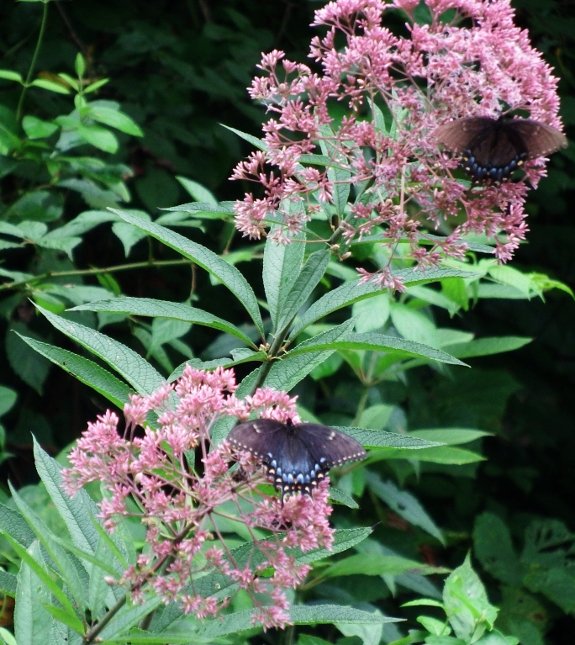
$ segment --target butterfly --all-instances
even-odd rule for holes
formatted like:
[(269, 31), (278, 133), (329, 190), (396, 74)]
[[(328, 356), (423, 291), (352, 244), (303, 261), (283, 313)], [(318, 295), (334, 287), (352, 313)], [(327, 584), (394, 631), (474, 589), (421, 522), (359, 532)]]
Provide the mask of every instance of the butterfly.
[(309, 496), (313, 489), (332, 467), (349, 462), (363, 459), (367, 454), (364, 448), (354, 439), (332, 428), (320, 424), (306, 423), (294, 424), (290, 419), (285, 423), (268, 419), (259, 419), (235, 426), (228, 436), (228, 440), (236, 449), (249, 451), (266, 466), (268, 475), (282, 495), (282, 500), (289, 494), (300, 492)]
[(567, 145), (567, 137), (556, 128), (534, 120), (520, 118), (508, 120), (485, 117), (470, 117), (449, 122), (438, 127), (432, 134), (433, 139), (444, 146), (449, 151), (461, 155), (464, 162), (464, 168), (475, 182), (492, 183), (497, 185), (526, 161), (534, 158), (548, 155)]

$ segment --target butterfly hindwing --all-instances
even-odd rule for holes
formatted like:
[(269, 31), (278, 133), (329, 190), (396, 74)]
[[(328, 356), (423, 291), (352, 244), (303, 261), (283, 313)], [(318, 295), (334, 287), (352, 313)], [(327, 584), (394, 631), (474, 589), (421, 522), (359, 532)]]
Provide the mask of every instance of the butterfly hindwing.
[(289, 421), (285, 424), (274, 420), (261, 419), (237, 425), (230, 433), (228, 439), (234, 447), (249, 451), (264, 464), (276, 488), (282, 492), (282, 496), (298, 491), (308, 494), (333, 466), (364, 458), (366, 453), (362, 446), (354, 439), (332, 428), (318, 424), (294, 424)]

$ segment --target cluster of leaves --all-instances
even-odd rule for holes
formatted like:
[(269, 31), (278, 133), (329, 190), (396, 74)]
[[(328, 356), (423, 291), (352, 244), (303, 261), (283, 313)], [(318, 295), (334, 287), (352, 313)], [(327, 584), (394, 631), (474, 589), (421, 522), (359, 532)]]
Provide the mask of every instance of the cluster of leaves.
[[(525, 345), (548, 315), (528, 301), (558, 284), (538, 272), (497, 266), (487, 245), (474, 242), (467, 261), (422, 274), (398, 258), (394, 266), (408, 289), (397, 299), (357, 280), (357, 273), (305, 241), (285, 247), (272, 244), (232, 244), (232, 208), (194, 181), (173, 178), (173, 169), (215, 188), (240, 155), (239, 138), (216, 124), (218, 120), (241, 127), (262, 120), (243, 92), (260, 51), (273, 46), (268, 24), (249, 6), (217, 8), (201, 29), (187, 31), (176, 10), (171, 28), (160, 3), (138, 20), (134, 6), (100, 5), (106, 24), (96, 33), (86, 9), (71, 2), (63, 8), (78, 38), (114, 38), (104, 54), (76, 57), (75, 74), (28, 76), (31, 47), (17, 47), (12, 59), (14, 71), (4, 71), (0, 137), (2, 181), (2, 306), (7, 372), (0, 391), (0, 405), (12, 451), (29, 442), (31, 429), (44, 445), (65, 446), (105, 404), (122, 407), (131, 391), (147, 393), (181, 374), (183, 359), (198, 367), (233, 366), (242, 379), (241, 393), (262, 384), (299, 393), (301, 418), (347, 427), (373, 452), (365, 468), (352, 468), (337, 479), (336, 553), (352, 547), (356, 552), (330, 564), (318, 563), (294, 605), (292, 620), (301, 625), (335, 624), (342, 633), (370, 643), (399, 641), (458, 644), (477, 641), (496, 616), (467, 565), (453, 572), (440, 594), (437, 563), (458, 566), (471, 546), (491, 585), (490, 599), (501, 607), (495, 627), (529, 645), (540, 645), (546, 632), (575, 606), (571, 568), (572, 536), (558, 520), (541, 521), (536, 515), (555, 515), (570, 524), (569, 482), (563, 499), (533, 488), (539, 475), (532, 454), (557, 442), (548, 425), (569, 428), (571, 419), (552, 398), (548, 385), (537, 379), (533, 403), (520, 407), (521, 384), (490, 357)], [(69, 501), (60, 493), (58, 467), (37, 447), (38, 469), (44, 483), (5, 497), (2, 525), (5, 594), (16, 595), (18, 642), (45, 642), (46, 629), (72, 642), (121, 598), (103, 580), (134, 560), (142, 533), (132, 524), (111, 539), (101, 530), (88, 496)], [(170, 640), (197, 638), (246, 638), (251, 634), (250, 611), (240, 596), (223, 623), (201, 624), (166, 610), (154, 613), (153, 630), (170, 630)], [(419, 619), (426, 631), (410, 633), (381, 614), (404, 615), (396, 603), (416, 593), (443, 603), (445, 613)], [(137, 640), (137, 626), (156, 606), (119, 608), (105, 636)], [(45, 68), (69, 68), (76, 51), (63, 44), (58, 25), (48, 22), (44, 49), (53, 52)], [(16, 26), (4, 49), (31, 33), (40, 3), (22, 3), (5, 24)], [(351, 248), (355, 263), (371, 258), (388, 260), (374, 240), (365, 239)], [(560, 159), (541, 188), (540, 209), (566, 175)], [(74, 418), (67, 372), (87, 385)], [(176, 204), (183, 189), (196, 201), (152, 217), (143, 209)], [(329, 227), (312, 220), (309, 230), (327, 239)], [(136, 120), (143, 127), (142, 145), (131, 149), (127, 135), (141, 135)], [(510, 363), (520, 377), (534, 371), (518, 360)], [(513, 422), (502, 423), (508, 402), (518, 412)], [(570, 472), (569, 450), (559, 451), (565, 472)], [(350, 524), (378, 525), (371, 536), (366, 529), (349, 529)], [(138, 210), (125, 210), (133, 186)], [(522, 517), (511, 509), (520, 490)], [(534, 355), (549, 379), (549, 362)], [(14, 476), (21, 482), (28, 476), (19, 464)], [(247, 537), (231, 532), (239, 550)], [(521, 332), (509, 337), (509, 318)], [(520, 453), (505, 460), (508, 444)], [(138, 277), (118, 280), (128, 268)], [(465, 327), (452, 319), (457, 314), (470, 322)], [(370, 502), (359, 511), (354, 496)], [(181, 272), (193, 267), (189, 286)], [(221, 425), (215, 432), (219, 439), (230, 429)], [(229, 106), (245, 115), (239, 124)], [(452, 613), (466, 607), (461, 623)], [(120, 265), (131, 252), (138, 261)], [(573, 374), (565, 367), (566, 391)], [(300, 636), (302, 645), (320, 638)], [(570, 315), (557, 299), (560, 316)], [(480, 367), (468, 371), (462, 359)], [(29, 297), (42, 315), (34, 316)], [(306, 563), (326, 556), (318, 551)], [(63, 369), (49, 372), (50, 362)], [(38, 583), (46, 593), (38, 600)]]

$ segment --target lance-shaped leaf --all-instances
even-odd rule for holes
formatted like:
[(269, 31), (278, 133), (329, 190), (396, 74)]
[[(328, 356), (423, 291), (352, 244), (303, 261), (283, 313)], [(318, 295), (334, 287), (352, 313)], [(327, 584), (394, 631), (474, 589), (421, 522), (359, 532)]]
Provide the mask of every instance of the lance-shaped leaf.
[(114, 369), (141, 394), (151, 394), (166, 381), (145, 359), (131, 349), (109, 337), (94, 330), (56, 315), (39, 307), (38, 308), (52, 325), (87, 349), (95, 354)]
[(289, 391), (306, 376), (318, 365), (325, 361), (336, 349), (326, 348), (331, 343), (346, 336), (354, 324), (354, 320), (349, 320), (300, 344), (298, 348), (304, 346), (308, 343), (317, 342), (321, 345), (326, 345), (323, 349), (313, 350), (308, 353), (301, 351), (292, 356), (290, 351), (284, 357), (273, 364), (265, 381), (265, 386), (280, 390)]
[(321, 340), (314, 343), (310, 341), (320, 338), (319, 336), (302, 343), (289, 352), (290, 357), (298, 354), (329, 349), (336, 350), (359, 350), (387, 352), (406, 357), (423, 357), (435, 361), (457, 365), (466, 366), (463, 362), (445, 352), (423, 344), (401, 338), (393, 337), (377, 333), (366, 333), (362, 334), (351, 334), (345, 338), (329, 342)]
[(70, 311), (84, 310), (163, 318), (167, 318), (210, 327), (237, 337), (248, 345), (255, 348), (254, 344), (248, 336), (233, 324), (203, 310), (181, 303), (175, 303), (168, 301), (144, 298), (125, 297), (92, 302), (74, 307)]
[(107, 399), (113, 404), (120, 408), (129, 402), (129, 394), (134, 392), (128, 385), (94, 362), (71, 352), (19, 334), (21, 339), (43, 356), (69, 373), (83, 383), (89, 386)]
[(321, 250), (311, 254), (306, 263), (299, 274), (287, 296), (281, 304), (281, 309), (279, 319), (277, 325), (277, 330), (281, 333), (287, 325), (289, 325), (301, 307), (306, 301), (322, 278), (324, 274), (330, 259), (330, 253), (326, 250)]
[[(344, 284), (337, 288), (330, 291), (312, 305), (301, 317), (297, 322), (290, 334), (289, 339), (293, 339), (304, 329), (311, 324), (333, 312), (360, 300), (380, 294), (384, 291), (379, 285), (373, 282), (363, 282), (359, 279)], [(394, 275), (402, 278), (405, 285), (422, 284), (436, 281), (446, 278), (461, 277), (466, 278), (475, 277), (480, 274), (449, 268), (437, 268), (424, 271), (417, 271), (413, 269), (398, 270)]]
[(219, 280), (232, 292), (247, 311), (261, 334), (264, 334), (263, 324), (256, 297), (251, 287), (245, 278), (238, 270), (209, 249), (190, 240), (185, 237), (166, 228), (119, 210), (110, 209), (125, 221), (145, 231), (168, 246), (194, 262)]
[(263, 263), (263, 279), (267, 302), (274, 329), (278, 329), (277, 322), (282, 309), (282, 305), (297, 279), (301, 269), (305, 250), (305, 234), (302, 232), (292, 238), (289, 244), (280, 244), (268, 237), (265, 247)]

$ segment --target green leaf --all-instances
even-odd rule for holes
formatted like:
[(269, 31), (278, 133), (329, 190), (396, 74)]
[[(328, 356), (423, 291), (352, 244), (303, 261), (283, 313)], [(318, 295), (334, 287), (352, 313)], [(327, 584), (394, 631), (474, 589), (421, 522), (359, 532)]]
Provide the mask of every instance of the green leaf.
[(50, 321), (52, 325), (87, 349), (95, 354), (114, 369), (141, 394), (151, 394), (166, 382), (164, 378), (141, 356), (121, 343), (94, 330), (51, 313), (41, 307), (37, 307), (46, 318)]
[(390, 311), (390, 297), (388, 293), (384, 293), (361, 301), (354, 303), (352, 307), (352, 315), (356, 321), (355, 329), (359, 333), (372, 332), (382, 329), (388, 320)]
[[(10, 487), (13, 499), (18, 509), (35, 534), (40, 544), (51, 560), (50, 565), (58, 571), (67, 588), (68, 593), (72, 596), (76, 607), (83, 609), (87, 608), (85, 592), (85, 571), (81, 569), (81, 565), (71, 559), (69, 555), (54, 538), (52, 531), (47, 526), (31, 509), (14, 489)], [(73, 614), (72, 604), (67, 603), (63, 607)], [(61, 603), (61, 597), (57, 597)]]
[(409, 492), (399, 490), (395, 484), (391, 481), (382, 481), (380, 477), (374, 473), (368, 472), (366, 475), (366, 482), (368, 486), (376, 496), (383, 500), (394, 512), (414, 526), (418, 526), (444, 544), (446, 543), (440, 530), (429, 516), (416, 498)]
[[(354, 427), (334, 426), (335, 429), (354, 438), (365, 447), (398, 450), (404, 450), (407, 452), (411, 450), (422, 450), (438, 446), (436, 442), (431, 442), (404, 434)], [(417, 455), (409, 455), (413, 458)]]
[(251, 135), (226, 125), (220, 124), (223, 127), (230, 131), (234, 133), (258, 149), (263, 151), (267, 151), (267, 145), (261, 140)]
[(86, 109), (83, 115), (103, 124), (121, 131), (126, 134), (139, 137), (143, 136), (143, 132), (139, 126), (128, 116), (122, 112), (111, 108), (102, 106), (89, 104)]
[(72, 308), (71, 311), (87, 310), (92, 311), (115, 313), (121, 313), (129, 315), (149, 316), (160, 318), (167, 318), (210, 327), (229, 334), (238, 338), (248, 345), (257, 349), (249, 337), (233, 324), (207, 312), (181, 303), (144, 298), (134, 298), (127, 297), (93, 302)]
[(439, 567), (434, 567), (406, 558), (398, 556), (392, 556), (375, 553), (359, 553), (340, 560), (322, 571), (322, 577), (331, 577), (351, 575), (369, 575), (367, 576), (396, 575), (411, 572), (427, 575), (439, 573), (447, 573), (446, 569)]
[(414, 454), (407, 450), (396, 450), (392, 452), (383, 451), (374, 453), (373, 458), (378, 460), (390, 458), (393, 459), (416, 459), (421, 461), (441, 464), (458, 465), (463, 465), (485, 460), (485, 457), (471, 451), (447, 446), (423, 448)]
[(48, 572), (48, 568), (45, 564), (40, 562), (39, 554), (34, 547), (37, 543), (35, 542), (29, 552), (25, 549), (15, 540), (9, 535), (5, 533), (4, 537), (10, 544), (20, 558), (40, 580), (43, 586), (49, 590), (63, 606), (73, 613), (73, 606), (67, 596), (61, 589), (59, 585), (54, 578), (53, 571)]
[(85, 60), (82, 53), (78, 52), (75, 59), (75, 63), (74, 68), (76, 73), (79, 78), (83, 77), (86, 70)]
[(405, 619), (382, 616), (382, 615), (376, 612), (369, 612), (342, 605), (328, 604), (323, 605), (296, 605), (291, 607), (290, 611), (291, 621), (295, 624), (343, 624), (347, 623), (374, 624), (379, 624), (395, 622), (399, 622)]
[(134, 392), (129, 386), (92, 361), (71, 352), (30, 338), (19, 334), (20, 338), (37, 352), (105, 397), (114, 405), (121, 408), (129, 401), (129, 394)]
[(443, 596), (444, 606), (450, 623), (456, 635), (468, 642), (476, 641), (486, 629), (491, 630), (497, 615), (497, 609), (489, 603), (485, 589), (480, 579), (471, 567), (469, 553), (463, 564), (452, 572), (445, 581)]
[(44, 121), (34, 116), (28, 115), (23, 117), (22, 126), (27, 136), (33, 140), (35, 139), (46, 138), (55, 133), (58, 129), (58, 125), (49, 121)]
[(85, 142), (107, 153), (113, 154), (118, 151), (119, 144), (115, 135), (108, 130), (96, 124), (79, 124), (77, 127), (77, 133)]
[(439, 340), (436, 327), (430, 318), (425, 315), (420, 311), (415, 310), (402, 303), (393, 303), (391, 307), (390, 314), (393, 325), (402, 337), (408, 340), (420, 343), (433, 347), (439, 347)]
[[(28, 552), (24, 551), (26, 558), (22, 559), (18, 576), (18, 585), (15, 598), (14, 627), (15, 636), (20, 644), (33, 645), (46, 645), (46, 635), (51, 633), (55, 621), (44, 606), (53, 601), (49, 584), (44, 584), (43, 578), (48, 575), (38, 564), (39, 576), (36, 571), (37, 561), (42, 559), (39, 543), (35, 542)], [(49, 575), (49, 582), (56, 587), (56, 593), (61, 592), (56, 584)]]
[(503, 520), (493, 513), (485, 512), (476, 518), (473, 531), (474, 553), (486, 571), (499, 580), (513, 587), (521, 587), (523, 576), (527, 569), (520, 564), (514, 549), (510, 533)]
[(224, 284), (238, 299), (244, 305), (262, 336), (264, 335), (263, 325), (256, 297), (250, 285), (240, 272), (207, 248), (195, 243), (176, 233), (153, 223), (144, 221), (125, 212), (114, 209), (110, 209), (127, 222), (147, 232), (154, 237), (196, 263)]
[(288, 325), (289, 325), (300, 309), (310, 296), (313, 291), (322, 278), (330, 258), (330, 252), (326, 250), (322, 250), (311, 254), (297, 277), (285, 299), (282, 298), (279, 319), (277, 323), (277, 330), (281, 332)]
[(468, 443), (485, 436), (490, 436), (491, 433), (475, 429), (455, 428), (444, 428), (442, 429), (425, 429), (410, 431), (409, 436), (419, 437), (428, 441), (433, 441), (448, 445), (456, 445)]
[(465, 366), (461, 361), (440, 350), (412, 341), (375, 333), (368, 333), (364, 334), (352, 334), (342, 340), (327, 342), (310, 342), (320, 337), (318, 336), (296, 346), (289, 354), (294, 356), (300, 353), (329, 349), (338, 350), (362, 350), (387, 352), (406, 357), (423, 357), (435, 361), (451, 364)]
[[(61, 217), (63, 210), (63, 200), (62, 196), (46, 190), (37, 190), (24, 194), (10, 206), (10, 212), (13, 218), (23, 220), (27, 220), (35, 222), (51, 222)], [(35, 242), (39, 242), (46, 230), (44, 228), (42, 235), (32, 238)], [(28, 222), (23, 223), (28, 225)]]
[(1, 69), (0, 72), (0, 78), (7, 80), (12, 80), (23, 84), (23, 79), (20, 73), (11, 70), (7, 70)]
[[(289, 352), (280, 360), (273, 363), (265, 382), (265, 386), (280, 390), (290, 391), (294, 387), (318, 365), (328, 358), (336, 350), (330, 349), (306, 352), (300, 350), (295, 356)], [(326, 347), (340, 338), (348, 334), (353, 325), (353, 320), (349, 320), (298, 345), (297, 349), (306, 348), (306, 343), (315, 342)]]
[(6, 353), (9, 364), (18, 376), (31, 387), (41, 394), (46, 379), (50, 368), (49, 362), (28, 347), (21, 337), (32, 332), (22, 323), (14, 323), (9, 329), (6, 339)]
[[(314, 303), (301, 317), (290, 333), (289, 339), (295, 338), (301, 331), (314, 322), (337, 310), (364, 299), (379, 295), (385, 291), (375, 282), (363, 282), (359, 279), (344, 284), (337, 288), (330, 291)], [(430, 269), (424, 272), (408, 269), (395, 272), (394, 275), (402, 278), (406, 286), (436, 281), (451, 277), (474, 277), (479, 274), (448, 268), (441, 269)]]
[(17, 398), (17, 394), (15, 390), (0, 385), (0, 416), (6, 414), (13, 406)]
[(36, 79), (30, 83), (31, 86), (39, 87), (56, 93), (65, 94), (71, 93), (68, 87), (59, 83), (45, 79)]
[(199, 183), (182, 176), (176, 176), (176, 178), (184, 188), (196, 202), (198, 202), (217, 206), (218, 202), (212, 192)]
[(280, 244), (268, 237), (265, 246), (262, 273), (267, 302), (274, 329), (278, 330), (278, 320), (283, 310), (283, 304), (288, 294), (292, 288), (300, 273), (305, 251), (305, 234), (301, 232), (293, 237), (289, 244)]
[(466, 358), (490, 355), (516, 350), (531, 342), (534, 339), (525, 337), (516, 337), (511, 336), (507, 337), (494, 337), (478, 339), (463, 343), (458, 343), (449, 345), (449, 349), (450, 353), (459, 358)]

